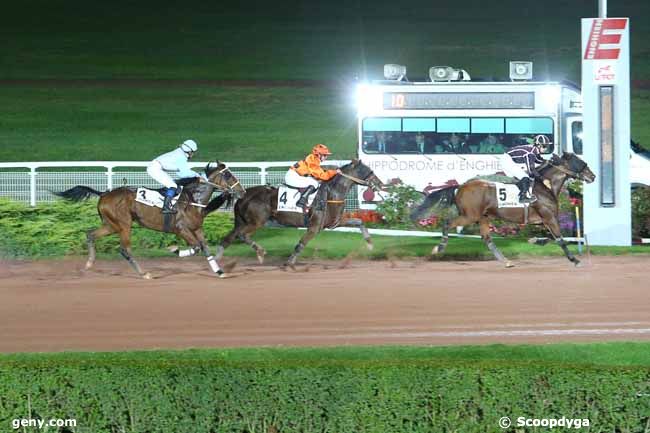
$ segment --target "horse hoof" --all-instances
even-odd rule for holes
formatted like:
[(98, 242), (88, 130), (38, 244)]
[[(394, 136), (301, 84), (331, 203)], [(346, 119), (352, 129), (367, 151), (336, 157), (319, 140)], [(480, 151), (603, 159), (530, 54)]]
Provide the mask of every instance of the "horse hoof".
[(505, 267), (507, 268), (511, 268), (515, 266), (512, 262), (508, 260), (508, 261), (505, 262)]
[(152, 278), (151, 274), (148, 272), (146, 272), (146, 273), (142, 275), (143, 280), (144, 279), (151, 280)]
[(582, 267), (583, 266), (581, 262), (578, 260), (577, 259), (574, 263), (575, 267), (578, 268)]

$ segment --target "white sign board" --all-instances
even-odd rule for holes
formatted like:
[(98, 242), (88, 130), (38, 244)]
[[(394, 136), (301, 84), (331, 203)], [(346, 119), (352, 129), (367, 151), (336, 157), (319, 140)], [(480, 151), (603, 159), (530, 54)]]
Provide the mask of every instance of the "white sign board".
[(629, 65), (629, 18), (584, 18), (582, 22), (582, 75), (584, 159), (596, 175), (596, 180), (591, 184), (584, 186), (584, 231), (592, 245), (631, 245), (631, 214), (629, 169), (630, 151), (630, 88)]

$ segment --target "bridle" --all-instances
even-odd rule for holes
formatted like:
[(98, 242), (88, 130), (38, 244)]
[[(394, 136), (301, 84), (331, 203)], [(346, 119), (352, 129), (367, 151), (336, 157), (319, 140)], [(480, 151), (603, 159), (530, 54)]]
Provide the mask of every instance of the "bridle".
[[(337, 174), (341, 176), (350, 180), (359, 185), (365, 186), (370, 188), (374, 191), (378, 191), (380, 189), (370, 182), (366, 180), (369, 177), (375, 173), (371, 171), (366, 177), (366, 179), (361, 179), (351, 175), (341, 172)], [(340, 204), (344, 203), (344, 200), (327, 200), (327, 203)]]
[[(202, 182), (210, 185), (216, 188), (221, 191), (232, 192), (237, 185), (240, 185), (240, 180), (235, 177), (237, 181), (231, 185), (227, 185), (225, 188), (221, 185), (211, 182), (206, 179), (201, 178)], [(224, 168), (218, 171), (217, 174), (220, 174), (223, 178), (227, 179), (228, 175), (234, 177), (234, 176), (228, 167), (224, 167)]]
[(555, 168), (561, 172), (571, 177), (577, 179), (581, 179), (583, 176), (584, 178), (583, 173), (586, 168), (588, 166), (585, 162), (583, 166), (579, 171), (576, 172), (567, 168), (563, 165), (559, 165), (555, 164), (552, 160), (548, 160), (547, 164)]

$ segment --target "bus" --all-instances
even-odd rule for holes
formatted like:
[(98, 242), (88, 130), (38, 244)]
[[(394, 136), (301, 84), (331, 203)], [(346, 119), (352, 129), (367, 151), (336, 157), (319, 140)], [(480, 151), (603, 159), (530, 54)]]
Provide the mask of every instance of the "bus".
[[(448, 67), (430, 67), (430, 81), (411, 82), (406, 79), (406, 68), (398, 65), (384, 65), (385, 80), (361, 83), (357, 87), (358, 155), (384, 182), (408, 184), (425, 193), (446, 186), (460, 184), (478, 175), (488, 175), (500, 172), (505, 152), (513, 146), (530, 143), (539, 134), (546, 135), (553, 144), (545, 156), (566, 151), (582, 154), (582, 103), (580, 87), (568, 82), (532, 82), (532, 62), (510, 62), (510, 81), (473, 81), (465, 70)], [(372, 209), (381, 198), (369, 189), (361, 188), (358, 195), (360, 208)]]

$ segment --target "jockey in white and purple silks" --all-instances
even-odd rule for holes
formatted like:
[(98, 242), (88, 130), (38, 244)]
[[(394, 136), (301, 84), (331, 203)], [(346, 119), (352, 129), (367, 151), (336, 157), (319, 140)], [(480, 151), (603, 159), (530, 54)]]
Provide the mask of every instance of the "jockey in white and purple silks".
[(537, 135), (534, 140), (533, 144), (516, 146), (506, 152), (509, 157), (503, 160), (504, 170), (506, 175), (518, 179), (517, 185), (520, 190), (519, 199), (521, 203), (531, 203), (536, 201), (536, 196), (529, 194), (529, 190), (532, 184), (532, 178), (541, 180), (541, 176), (537, 170), (537, 165), (545, 161), (540, 155), (547, 150), (552, 143), (546, 135)]

